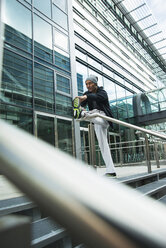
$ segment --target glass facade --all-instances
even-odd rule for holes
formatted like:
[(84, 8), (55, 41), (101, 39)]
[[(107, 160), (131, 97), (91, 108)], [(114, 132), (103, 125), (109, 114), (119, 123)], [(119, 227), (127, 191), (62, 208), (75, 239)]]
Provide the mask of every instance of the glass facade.
[[(68, 6), (69, 2), (65, 0), (61, 1), (43, 0), (25, 1), (10, 0), (5, 2), (5, 39), (4, 48), (3, 69), (0, 100), (0, 117), (8, 122), (17, 126), (45, 141), (71, 154), (73, 153), (73, 142), (74, 137), (72, 131), (72, 96), (69, 42), (68, 11)], [(58, 138), (58, 143), (56, 135), (59, 131), (62, 133)], [(66, 134), (66, 139), (64, 142), (64, 138)]]

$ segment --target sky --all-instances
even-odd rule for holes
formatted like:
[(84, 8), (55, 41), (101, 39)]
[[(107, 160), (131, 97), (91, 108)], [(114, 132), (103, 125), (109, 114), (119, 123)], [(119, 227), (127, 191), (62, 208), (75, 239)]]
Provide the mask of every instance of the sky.
[(145, 0), (145, 1), (147, 5), (150, 9), (152, 13), (152, 14), (155, 18), (159, 28), (162, 32), (164, 37), (166, 38), (166, 1), (164, 0)]

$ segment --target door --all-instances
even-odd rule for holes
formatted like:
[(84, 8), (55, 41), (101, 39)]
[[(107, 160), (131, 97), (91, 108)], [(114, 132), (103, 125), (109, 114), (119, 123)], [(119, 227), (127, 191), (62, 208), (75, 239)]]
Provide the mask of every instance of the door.
[(36, 117), (36, 136), (39, 138), (52, 145), (55, 146), (55, 119), (54, 117), (40, 114), (37, 113), (35, 119)]

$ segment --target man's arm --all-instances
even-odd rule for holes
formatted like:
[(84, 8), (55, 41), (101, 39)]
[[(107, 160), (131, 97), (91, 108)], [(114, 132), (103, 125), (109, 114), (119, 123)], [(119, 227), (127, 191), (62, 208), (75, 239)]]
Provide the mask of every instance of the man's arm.
[(97, 102), (103, 102), (108, 99), (108, 96), (105, 90), (102, 90), (102, 91), (95, 93), (88, 94), (87, 97), (88, 100), (92, 100), (93, 102), (93, 100)]

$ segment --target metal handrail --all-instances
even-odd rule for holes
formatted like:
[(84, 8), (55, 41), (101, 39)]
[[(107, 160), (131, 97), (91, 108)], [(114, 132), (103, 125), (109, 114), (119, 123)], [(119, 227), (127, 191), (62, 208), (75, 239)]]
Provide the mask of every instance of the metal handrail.
[(166, 208), (161, 204), (147, 197), (143, 197), (140, 193), (134, 191), (127, 186), (114, 182), (113, 180), (98, 176), (94, 170), (86, 168), (85, 164), (62, 152), (50, 145), (19, 129), (0, 120), (0, 172), (4, 175), (20, 189), (28, 195), (42, 210), (67, 229), (82, 242), (91, 247), (100, 248), (117, 247), (115, 248), (152, 247), (166, 247)]
[(77, 120), (80, 121), (89, 121), (91, 119), (98, 117), (111, 122), (127, 127), (132, 129), (141, 131), (141, 132), (155, 136), (162, 139), (166, 139), (166, 135), (162, 134), (159, 133), (154, 131), (148, 130), (144, 128), (128, 123), (127, 123), (123, 121), (118, 120), (114, 118), (102, 115), (98, 113), (95, 113), (91, 114), (86, 117), (79, 119)]

